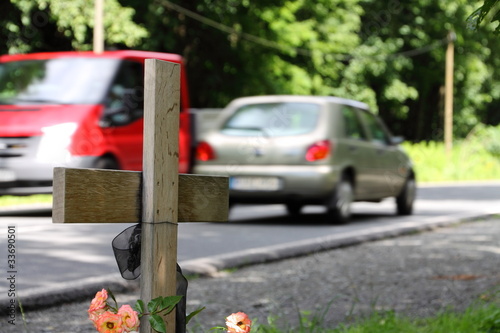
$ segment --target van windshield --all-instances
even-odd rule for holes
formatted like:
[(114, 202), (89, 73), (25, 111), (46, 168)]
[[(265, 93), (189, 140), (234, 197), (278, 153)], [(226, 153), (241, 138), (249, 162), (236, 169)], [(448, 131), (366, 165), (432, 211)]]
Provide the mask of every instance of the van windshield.
[(119, 65), (120, 59), (72, 57), (51, 59), (16, 61), (0, 63), (0, 104), (64, 104), (97, 104), (102, 102)]
[(319, 118), (320, 105), (311, 103), (301, 103), (291, 102), (289, 103), (271, 103), (244, 105), (235, 111), (222, 127), (222, 133), (233, 136), (256, 136), (261, 135), (274, 137), (299, 135), (309, 133), (315, 129)]

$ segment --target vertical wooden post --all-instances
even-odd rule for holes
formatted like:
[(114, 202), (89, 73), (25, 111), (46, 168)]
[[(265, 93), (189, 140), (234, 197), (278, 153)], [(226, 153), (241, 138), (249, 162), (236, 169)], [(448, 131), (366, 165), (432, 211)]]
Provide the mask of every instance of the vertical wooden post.
[(444, 129), (445, 149), (447, 154), (451, 153), (453, 138), (453, 83), (454, 51), (454, 41), (456, 38), (454, 32), (449, 32), (448, 37), (448, 44), (446, 52), (445, 79), (445, 83), (444, 124)]
[(95, 0), (94, 17), (93, 43), (93, 48), (94, 52), (98, 54), (103, 52), (104, 48), (104, 30), (103, 25), (104, 7), (103, 0)]
[[(178, 208), (178, 145), (180, 90), (180, 65), (158, 60), (148, 59), (145, 63), (144, 130), (142, 227), (141, 268), (141, 299), (146, 303), (159, 296), (172, 296), (176, 294), (177, 228)], [(175, 310), (165, 320), (167, 324), (167, 332), (175, 333)], [(147, 320), (141, 320), (141, 333), (148, 333), (153, 332)]]

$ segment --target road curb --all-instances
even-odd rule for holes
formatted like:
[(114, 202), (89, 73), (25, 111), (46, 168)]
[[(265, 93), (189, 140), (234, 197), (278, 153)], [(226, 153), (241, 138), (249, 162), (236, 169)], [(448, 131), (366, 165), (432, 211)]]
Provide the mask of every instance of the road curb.
[[(220, 255), (178, 262), (185, 275), (215, 276), (223, 270), (307, 255), (327, 250), (357, 245), (362, 243), (414, 233), (485, 218), (498, 214), (493, 213), (476, 212), (430, 218), (426, 222), (416, 221), (410, 221), (394, 226), (372, 226), (360, 231), (349, 232), (338, 235), (332, 235), (287, 243), (278, 245), (240, 251), (225, 255)], [(126, 281), (117, 273), (105, 276), (88, 278), (56, 285), (50, 287), (24, 290), (18, 293), (19, 299), (24, 310), (26, 311), (82, 300), (91, 300), (95, 293), (103, 288), (109, 288), (115, 293), (139, 291), (139, 280)], [(1, 296), (0, 305), (3, 314), (7, 316), (11, 300)]]

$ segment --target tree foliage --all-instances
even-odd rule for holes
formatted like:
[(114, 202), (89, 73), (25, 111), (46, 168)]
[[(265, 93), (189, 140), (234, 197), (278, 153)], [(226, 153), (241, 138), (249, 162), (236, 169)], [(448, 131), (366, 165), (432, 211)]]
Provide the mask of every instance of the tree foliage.
[(488, 22), (487, 16), (492, 16), (488, 20), (492, 23), (496, 23), (495, 33), (500, 35), (500, 0), (485, 0), (482, 6), (476, 9), (467, 19), (469, 26), (472, 30), (477, 30), (480, 25), (486, 18)]
[[(179, 53), (186, 59), (193, 107), (222, 107), (234, 97), (265, 94), (296, 94), (335, 95), (364, 101), (383, 116), (395, 132), (415, 141), (441, 139), (445, 53), (450, 30), (456, 34), (455, 48), (454, 85), (455, 134), (463, 137), (478, 123), (497, 124), (500, 120), (500, 87), (498, 74), (500, 45), (494, 33), (498, 28), (492, 23), (477, 25), (474, 31), (467, 29), (467, 18), (475, 15), (477, 6), (466, 0), (420, 0), (411, 2), (364, 0), (144, 0), (105, 0), (106, 43), (108, 47), (150, 50)], [(0, 46), (1, 53), (79, 49), (91, 49), (93, 21), (93, 3), (86, 0), (11, 0), (0, 3), (0, 33), (6, 42)], [(498, 0), (486, 0), (483, 8), (495, 13), (494, 6), (486, 7), (487, 3), (498, 3)], [(485, 16), (481, 14), (475, 22), (479, 23)]]

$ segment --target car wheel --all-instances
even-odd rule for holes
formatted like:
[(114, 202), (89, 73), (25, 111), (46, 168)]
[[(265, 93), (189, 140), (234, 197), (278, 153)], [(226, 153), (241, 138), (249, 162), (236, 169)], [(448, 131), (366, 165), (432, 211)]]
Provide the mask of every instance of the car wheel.
[(293, 216), (297, 216), (301, 214), (302, 206), (301, 204), (297, 203), (286, 203), (286, 208), (289, 215)]
[(327, 216), (330, 221), (337, 224), (344, 224), (348, 222), (351, 216), (351, 205), (353, 201), (353, 187), (351, 183), (347, 178), (343, 177), (338, 184), (335, 192), (333, 201), (331, 206), (327, 208)]
[(107, 157), (100, 157), (94, 164), (94, 168), (101, 169), (112, 169), (119, 170), (119, 168), (118, 164), (113, 158)]
[(400, 193), (396, 198), (397, 214), (400, 215), (411, 215), (413, 210), (413, 204), (415, 199), (416, 193), (416, 183), (414, 178), (408, 178), (406, 181), (404, 186)]

